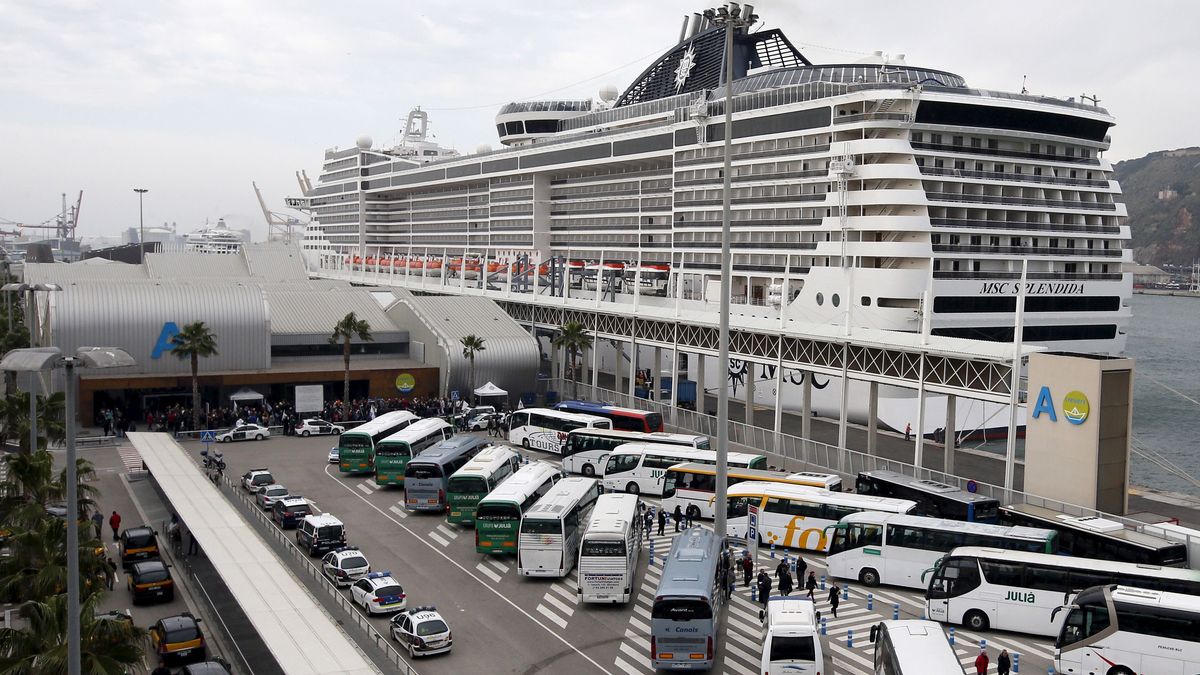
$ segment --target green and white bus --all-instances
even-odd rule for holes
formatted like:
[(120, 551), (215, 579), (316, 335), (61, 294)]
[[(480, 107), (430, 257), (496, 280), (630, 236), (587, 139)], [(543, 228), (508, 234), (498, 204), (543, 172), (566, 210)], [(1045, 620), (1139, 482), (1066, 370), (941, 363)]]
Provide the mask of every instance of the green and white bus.
[(520, 456), (512, 449), (502, 446), (490, 446), (482, 450), (467, 464), (452, 474), (449, 480), (447, 491), (447, 498), (449, 503), (448, 522), (463, 525), (474, 525), (477, 505), (479, 501), (520, 469)]
[(1057, 553), (1057, 532), (1047, 529), (988, 524), (901, 514), (867, 511), (846, 516), (836, 525), (826, 562), (830, 576), (857, 580), (868, 586), (885, 584), (925, 590), (930, 576), (941, 558), (959, 546), (985, 546), (998, 549), (1052, 554)]
[(341, 473), (374, 473), (375, 447), (386, 438), (402, 430), (421, 418), (408, 411), (395, 411), (376, 416), (376, 418), (344, 432), (338, 437), (339, 469)]
[(424, 418), (416, 421), (400, 431), (386, 438), (376, 445), (375, 470), (375, 480), (377, 485), (405, 485), (406, 468), (412, 458), (424, 450), (453, 436), (453, 429), (449, 423), (440, 418)]
[(555, 485), (563, 476), (561, 470), (546, 462), (538, 461), (526, 465), (478, 502), (476, 509), (476, 549), (478, 553), (493, 554), (516, 554), (521, 520), (523, 514)]

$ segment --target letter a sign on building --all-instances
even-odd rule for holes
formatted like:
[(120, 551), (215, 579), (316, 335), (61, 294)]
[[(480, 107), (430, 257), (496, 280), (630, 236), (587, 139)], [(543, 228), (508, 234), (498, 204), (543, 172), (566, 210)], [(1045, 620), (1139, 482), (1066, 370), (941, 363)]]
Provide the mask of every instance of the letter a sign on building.
[(175, 336), (181, 332), (179, 328), (175, 322), (165, 322), (159, 336), (153, 348), (151, 356), (152, 359), (158, 359), (166, 352), (172, 351), (174, 347), (172, 340)]

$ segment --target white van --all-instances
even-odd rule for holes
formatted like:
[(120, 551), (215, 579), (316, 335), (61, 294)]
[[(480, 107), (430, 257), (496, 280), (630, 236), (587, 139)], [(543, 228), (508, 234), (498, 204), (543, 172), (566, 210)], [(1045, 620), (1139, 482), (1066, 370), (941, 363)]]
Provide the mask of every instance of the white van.
[(769, 599), (764, 620), (764, 634), (760, 672), (766, 675), (794, 675), (800, 673), (807, 675), (818, 675), (832, 673), (832, 664), (825, 661), (827, 651), (818, 629), (820, 614), (816, 612), (812, 601), (799, 598), (777, 596)]

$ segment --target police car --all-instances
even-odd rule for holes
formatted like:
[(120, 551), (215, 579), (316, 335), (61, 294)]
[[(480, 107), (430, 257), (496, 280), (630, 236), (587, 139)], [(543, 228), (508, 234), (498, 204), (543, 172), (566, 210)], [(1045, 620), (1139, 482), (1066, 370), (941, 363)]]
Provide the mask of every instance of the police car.
[(369, 562), (357, 547), (341, 547), (326, 554), (321, 563), (323, 573), (337, 586), (348, 586), (371, 572)]
[(330, 450), (327, 457), (329, 463), (334, 464), (339, 463), (340, 459), (340, 451), (338, 446), (333, 446)]
[(361, 605), (368, 614), (381, 614), (402, 611), (407, 607), (406, 595), (400, 584), (387, 571), (368, 574), (365, 578), (354, 583), (351, 588), (353, 601)]
[(275, 502), (290, 495), (289, 490), (285, 486), (277, 484), (269, 484), (257, 488), (255, 499), (259, 506), (264, 510), (271, 510)]
[(268, 485), (276, 484), (270, 471), (266, 468), (249, 469), (242, 477), (242, 484), (245, 490), (251, 493), (256, 493), (259, 488)]
[(301, 421), (295, 428), (297, 435), (306, 437), (312, 435), (339, 435), (344, 432), (345, 428), (339, 425), (335, 425), (327, 421), (316, 418), (309, 418)]
[(256, 424), (242, 424), (235, 427), (228, 431), (216, 436), (216, 441), (221, 443), (244, 440), (263, 440), (270, 437), (270, 432), (267, 427)]
[(297, 546), (307, 551), (309, 555), (314, 557), (320, 554), (346, 546), (346, 532), (344, 524), (337, 518), (329, 514), (313, 515), (305, 515), (296, 528), (296, 542)]
[(450, 652), (452, 645), (452, 635), (447, 623), (433, 606), (422, 606), (402, 612), (394, 617), (390, 623), (391, 634), (394, 639), (407, 648), (411, 657), (423, 656)]

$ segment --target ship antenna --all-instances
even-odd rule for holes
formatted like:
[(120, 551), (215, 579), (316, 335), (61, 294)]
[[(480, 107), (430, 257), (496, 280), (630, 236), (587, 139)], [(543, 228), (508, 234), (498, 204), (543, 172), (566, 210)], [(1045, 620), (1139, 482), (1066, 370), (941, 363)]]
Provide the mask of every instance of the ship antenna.
[(1024, 95), (1028, 93), (1026, 86), (1027, 75), (1022, 75), (1022, 83), (1021, 94)]

